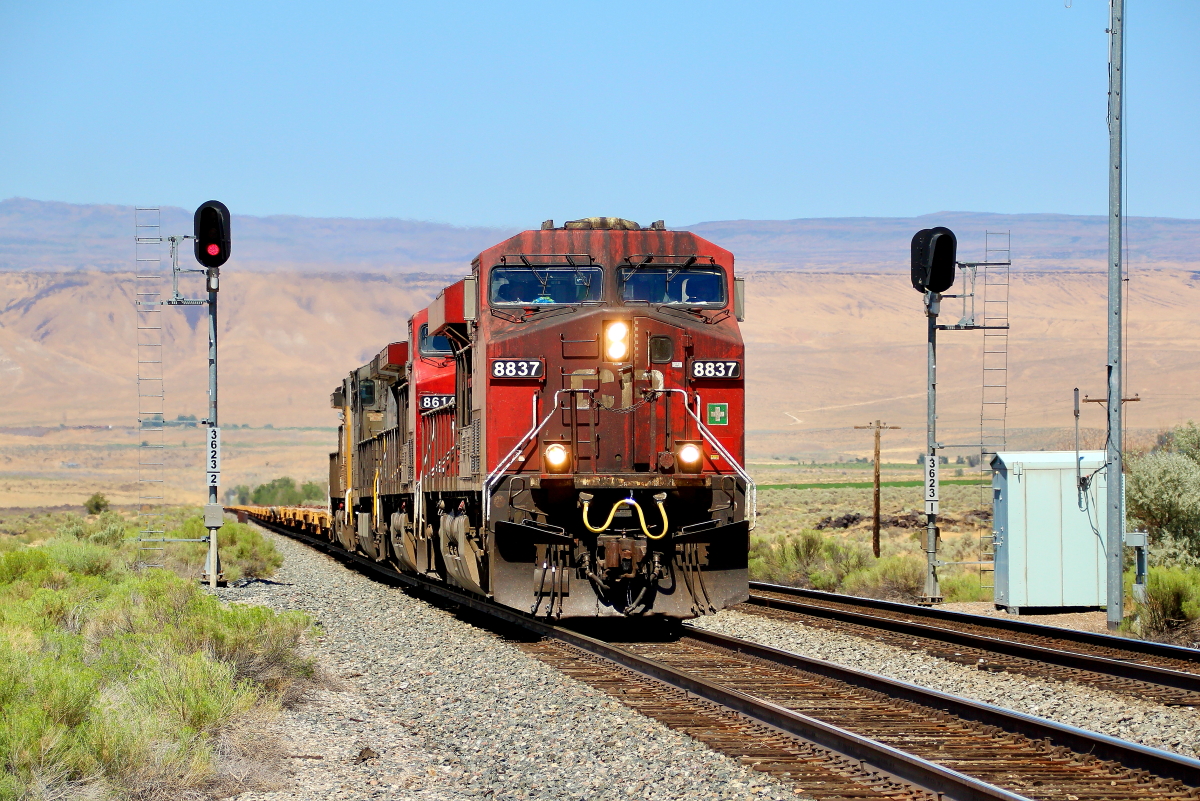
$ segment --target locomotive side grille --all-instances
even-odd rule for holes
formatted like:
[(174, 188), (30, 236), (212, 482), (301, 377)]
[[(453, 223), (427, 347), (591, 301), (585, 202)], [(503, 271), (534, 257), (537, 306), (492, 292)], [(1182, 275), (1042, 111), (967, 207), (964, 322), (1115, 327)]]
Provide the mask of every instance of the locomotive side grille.
[(413, 480), (413, 471), (414, 449), (413, 440), (409, 439), (404, 443), (401, 458), (401, 481), (405, 484), (410, 484)]
[(470, 478), (481, 474), (479, 431), (481, 422), (477, 419), (459, 430), (458, 450), (459, 454), (459, 478)]

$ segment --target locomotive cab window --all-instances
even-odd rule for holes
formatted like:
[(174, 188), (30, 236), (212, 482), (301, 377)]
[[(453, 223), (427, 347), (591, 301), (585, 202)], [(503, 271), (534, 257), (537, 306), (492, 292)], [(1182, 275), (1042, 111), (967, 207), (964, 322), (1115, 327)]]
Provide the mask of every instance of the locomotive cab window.
[(602, 297), (603, 274), (601, 269), (595, 266), (561, 267), (514, 266), (507, 265), (492, 267), (489, 280), (489, 304), (496, 306), (514, 305), (527, 306), (550, 304), (562, 305), (601, 301)]
[(447, 338), (443, 336), (429, 336), (428, 328), (428, 324), (422, 324), (420, 331), (420, 335), (419, 350), (422, 356), (442, 356), (453, 354), (453, 349)]
[(664, 336), (652, 336), (649, 340), (649, 356), (651, 363), (660, 364), (670, 363), (674, 358), (674, 343), (671, 337)]
[(361, 405), (365, 407), (374, 406), (376, 399), (376, 385), (374, 380), (366, 379), (359, 382), (359, 400)]
[(640, 267), (625, 267), (621, 268), (622, 300), (629, 302), (638, 302), (695, 307), (723, 307), (726, 302), (724, 271), (718, 267), (701, 267), (677, 268), (648, 265)]

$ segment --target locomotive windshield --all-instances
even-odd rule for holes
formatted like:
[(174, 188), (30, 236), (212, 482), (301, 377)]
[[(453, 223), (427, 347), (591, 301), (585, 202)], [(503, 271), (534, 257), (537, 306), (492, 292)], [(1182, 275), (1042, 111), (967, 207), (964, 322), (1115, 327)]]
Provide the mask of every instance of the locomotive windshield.
[(596, 266), (560, 267), (516, 266), (496, 266), (490, 272), (489, 295), (491, 305), (510, 305), (577, 304), (602, 300), (602, 270)]
[(724, 272), (720, 267), (694, 267), (682, 268), (662, 266), (639, 266), (621, 268), (622, 299), (627, 302), (644, 302), (653, 304), (682, 305), (693, 307), (716, 307), (725, 305)]
[(449, 355), (453, 353), (453, 349), (450, 344), (447, 338), (443, 336), (429, 336), (428, 329), (428, 324), (422, 324), (420, 331), (420, 335), (419, 350), (421, 354), (426, 356)]

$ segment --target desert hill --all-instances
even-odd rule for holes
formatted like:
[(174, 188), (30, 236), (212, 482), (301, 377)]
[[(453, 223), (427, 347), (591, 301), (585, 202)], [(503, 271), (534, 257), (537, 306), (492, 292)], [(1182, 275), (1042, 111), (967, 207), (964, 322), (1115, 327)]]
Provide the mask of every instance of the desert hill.
[[(905, 270), (910, 237), (918, 229), (943, 224), (957, 232), (961, 260), (984, 260), (984, 231), (1012, 232), (1013, 257), (1018, 270), (1084, 270), (1105, 268), (1107, 240), (1105, 216), (941, 212), (912, 218), (828, 218), (775, 221), (742, 220), (681, 225), (685, 221), (667, 220), (668, 226), (689, 229), (734, 252), (744, 270), (880, 271)], [(243, 271), (358, 272), (461, 272), (478, 252), (514, 233), (518, 229), (452, 226), (438, 223), (391, 219), (350, 219), (279, 216), (259, 217), (233, 214), (234, 254), (229, 268)], [(131, 269), (134, 208), (114, 205), (80, 205), (15, 198), (0, 202), (0, 271), (55, 271), (94, 270), (124, 272)], [(1134, 217), (1126, 220), (1134, 267), (1200, 269), (1200, 221)], [(167, 206), (161, 213), (161, 234), (180, 234), (192, 231), (191, 211)], [(542, 220), (528, 220), (525, 227), (536, 228)]]
[[(1015, 247), (1011, 304), (1009, 428), (1018, 447), (1059, 447), (1071, 425), (1071, 388), (1099, 397), (1104, 391), (1105, 295), (1103, 218), (947, 214), (909, 220), (704, 223), (693, 229), (734, 250), (748, 276), (747, 322), (748, 448), (753, 459), (831, 459), (868, 453), (871, 436), (852, 427), (877, 418), (903, 427), (885, 438), (887, 457), (910, 462), (923, 445), (925, 353), (921, 297), (908, 286), (905, 261), (908, 236), (918, 227), (946, 222), (960, 232), (963, 259), (982, 254), (982, 230), (1011, 225)], [(235, 241), (235, 259), (223, 273), (220, 312), (221, 418), (231, 450), (243, 437), (245, 449), (227, 462), (226, 484), (290, 473), (300, 478), (322, 478), (332, 432), (281, 433), (265, 451), (232, 426), (288, 428), (336, 426), (327, 395), (341, 376), (405, 333), (405, 320), (463, 267), (471, 253), (508, 232), (387, 221), (312, 221), (308, 230), (299, 218), (265, 218), (258, 229), (239, 218), (245, 238)], [(128, 435), (90, 444), (96, 435), (76, 426), (132, 426), (135, 422), (133, 279), (116, 251), (131, 257), (129, 210), (32, 203), (54, 220), (41, 222), (26, 208), (26, 237), (10, 237), (24, 200), (0, 203), (0, 254), (7, 264), (0, 281), (0, 477), (90, 475), (94, 481), (127, 462)], [(1200, 221), (1141, 221), (1129, 287), (1128, 390), (1143, 399), (1129, 406), (1129, 426), (1149, 433), (1200, 413)], [(950, 331), (940, 337), (940, 438), (949, 444), (978, 441), (981, 335)], [(165, 311), (167, 417), (206, 412), (206, 331), (202, 309)], [(312, 261), (292, 263), (294, 236), (313, 231)], [(80, 214), (78, 242), (37, 226), (68, 225)], [(1086, 407), (1084, 429), (1103, 426), (1101, 407)], [(81, 257), (105, 240), (111, 256), (89, 263)], [(946, 316), (956, 318), (952, 301), (946, 301)]]
[[(836, 431), (879, 415), (916, 433), (924, 418), (924, 324), (920, 300), (902, 275), (760, 272), (749, 276), (746, 324), (751, 440), (763, 455), (809, 455), (829, 450), (858, 450)], [(220, 360), (222, 420), (259, 426), (323, 426), (335, 424), (326, 404), (328, 393), (345, 372), (372, 357), (386, 342), (405, 338), (405, 319), (434, 295), (444, 280), (429, 275), (311, 275), (291, 273), (248, 273), (227, 276), (220, 298)], [(5, 425), (126, 424), (132, 421), (135, 363), (131, 278), (125, 273), (0, 273), (0, 291), (13, 300), (0, 315), (0, 404)], [(1070, 426), (1070, 391), (1075, 385), (1094, 396), (1103, 394), (1105, 281), (1100, 273), (1028, 273), (1013, 275), (1010, 351), (1010, 424), (1017, 429)], [(1145, 398), (1131, 413), (1131, 425), (1158, 427), (1200, 412), (1200, 317), (1200, 281), (1190, 273), (1162, 270), (1139, 273), (1130, 285), (1129, 389)], [(202, 309), (165, 311), (168, 412), (204, 415), (207, 335)], [(964, 438), (977, 425), (981, 336), (971, 332), (948, 332), (941, 335), (942, 426)]]

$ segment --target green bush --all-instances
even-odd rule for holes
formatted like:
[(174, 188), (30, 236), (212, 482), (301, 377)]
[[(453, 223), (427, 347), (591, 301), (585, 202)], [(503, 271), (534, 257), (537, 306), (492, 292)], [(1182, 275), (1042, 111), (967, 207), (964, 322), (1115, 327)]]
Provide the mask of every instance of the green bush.
[[(251, 577), (265, 578), (271, 576), (283, 564), (283, 558), (270, 541), (265, 539), (258, 530), (247, 525), (227, 520), (218, 531), (218, 547), (222, 566), (226, 579), (230, 581)], [(198, 576), (207, 559), (207, 543), (186, 543), (169, 546), (168, 559), (172, 568), (185, 575)], [(179, 527), (175, 536), (191, 539), (197, 539), (208, 535), (201, 516), (195, 515), (185, 519)]]
[(1157, 563), (1166, 566), (1195, 564), (1200, 561), (1200, 428), (1191, 420), (1160, 436), (1154, 450), (1146, 455), (1130, 459), (1127, 481), (1127, 504), (1132, 524), (1144, 526), (1151, 536), (1152, 556)]
[(1151, 568), (1148, 572), (1144, 602), (1133, 603), (1135, 624), (1141, 636), (1153, 639), (1173, 639), (1173, 635), (1192, 627), (1200, 618), (1200, 570), (1175, 567)]
[(120, 545), (127, 537), (127, 523), (121, 515), (113, 511), (102, 511), (95, 522), (91, 523), (73, 514), (68, 514), (57, 530), (58, 538), (88, 540), (96, 544), (110, 546)]
[[(102, 545), (86, 532), (81, 536), (60, 536), (41, 547), (25, 547), (0, 556), (0, 799), (57, 798), (81, 793), (122, 798), (179, 797), (210, 793), (237, 783), (221, 774), (220, 758), (227, 746), (222, 733), (248, 715), (259, 716), (302, 694), (315, 678), (315, 665), (296, 650), (312, 622), (301, 613), (277, 614), (263, 607), (225, 606), (193, 582), (164, 570), (133, 571), (123, 566), (130, 544)], [(78, 530), (70, 519), (59, 529)]]
[[(250, 493), (250, 502), (255, 505), (266, 506), (285, 506), (326, 500), (326, 493), (324, 488), (314, 482), (308, 482), (298, 487), (294, 479), (285, 476), (257, 486)], [(240, 497), (242, 487), (237, 488)]]
[(1168, 444), (1170, 449), (1200, 464), (1200, 429), (1195, 422), (1189, 420), (1186, 424), (1176, 427), (1171, 433), (1168, 439)]
[(945, 602), (991, 602), (995, 596), (991, 587), (984, 588), (979, 573), (971, 572), (939, 575), (939, 584)]
[[(867, 543), (811, 530), (802, 530), (777, 536), (753, 535), (750, 544), (749, 573), (752, 580), (772, 582), (826, 591), (909, 602), (921, 597), (924, 587), (925, 561), (923, 556), (904, 552), (874, 559)], [(946, 572), (940, 576), (944, 595), (947, 601), (991, 601), (991, 591), (981, 588), (978, 574)]]
[(818, 532), (806, 530), (780, 537), (769, 538), (756, 536), (751, 538), (750, 551), (750, 573), (756, 580), (792, 584), (800, 577), (807, 576), (818, 562), (824, 545), (825, 537)]
[(1166, 535), (1190, 546), (1192, 550), (1200, 549), (1200, 464), (1183, 454), (1169, 451), (1157, 451), (1131, 460), (1126, 487), (1126, 500), (1130, 516), (1144, 524), (1156, 544)]
[(76, 515), (69, 513), (64, 521), (58, 528), (58, 536), (65, 538), (71, 538), (82, 539), (89, 536), (90, 528), (87, 522)]
[(908, 602), (916, 600), (922, 593), (924, 586), (925, 564), (923, 560), (912, 556), (893, 556), (881, 558), (847, 576), (842, 586), (843, 591), (852, 595), (889, 599)]
[(97, 492), (87, 499), (84, 504), (85, 508), (90, 515), (97, 515), (109, 509), (109, 502), (103, 494)]

